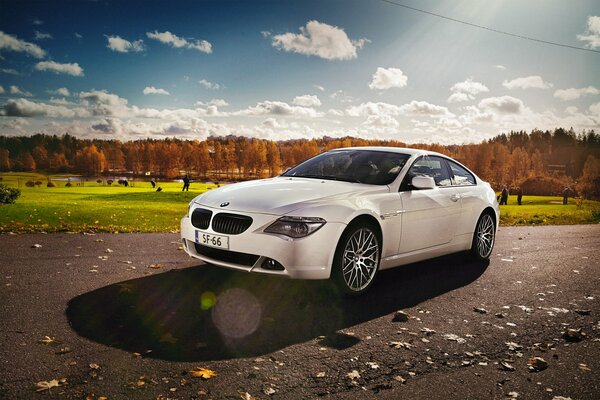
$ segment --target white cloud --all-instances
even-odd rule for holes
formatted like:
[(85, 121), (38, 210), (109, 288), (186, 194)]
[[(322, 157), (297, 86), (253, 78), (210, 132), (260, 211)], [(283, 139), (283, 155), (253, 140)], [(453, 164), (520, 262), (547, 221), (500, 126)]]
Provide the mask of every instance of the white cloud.
[(592, 86), (590, 86), (583, 88), (576, 88), (560, 89), (555, 91), (554, 97), (564, 101), (574, 100), (586, 95), (595, 95), (600, 94), (600, 90)]
[(292, 106), (284, 102), (276, 101), (264, 101), (256, 104), (256, 106), (252, 106), (234, 113), (234, 115), (269, 115), (267, 114), (284, 116), (303, 117), (312, 118), (322, 116), (322, 113), (317, 112), (315, 109), (307, 107), (296, 106)]
[(46, 71), (50, 71), (56, 73), (63, 73), (75, 76), (84, 76), (84, 72), (78, 63), (59, 63), (52, 61), (45, 61), (39, 62), (35, 65), (35, 70)]
[(374, 127), (389, 127), (396, 128), (399, 126), (399, 122), (394, 118), (388, 115), (369, 115), (363, 123), (363, 125)]
[(589, 109), (590, 113), (600, 119), (600, 102), (590, 105)]
[(322, 92), (326, 90), (325, 89), (323, 86), (317, 85), (316, 84), (312, 86), (317, 89)]
[(77, 116), (74, 111), (62, 106), (55, 106), (42, 103), (38, 103), (23, 99), (10, 99), (0, 110), (0, 115), (22, 117), (37, 117), (41, 116), (54, 117), (64, 117), (68, 118)]
[(342, 90), (338, 90), (334, 92), (329, 96), (331, 99), (339, 101), (341, 103), (351, 103), (357, 99), (349, 95), (345, 92)]
[(68, 89), (64, 87), (53, 90), (48, 91), (48, 93), (53, 94), (55, 94), (63, 96), (70, 96), (70, 93)]
[(534, 75), (535, 76), (521, 77), (509, 81), (507, 80), (503, 81), (502, 85), (509, 89), (528, 89), (532, 88), (539, 89), (545, 89), (553, 87), (553, 83), (545, 82), (540, 76)]
[(346, 110), (346, 114), (350, 116), (371, 116), (369, 115), (380, 116), (384, 115), (393, 116), (404, 115), (437, 117), (442, 116), (453, 116), (446, 107), (431, 104), (425, 101), (418, 101), (414, 100), (409, 103), (400, 106), (383, 102), (371, 102), (363, 103), (357, 106), (350, 107)]
[(53, 39), (52, 35), (51, 34), (42, 32), (35, 30), (34, 33), (34, 39), (37, 40), (42, 40)]
[(1, 70), (0, 68), (0, 72), (8, 74), (16, 75), (20, 74), (15, 69), (3, 68)]
[(499, 97), (492, 97), (481, 100), (478, 104), (479, 108), (498, 114), (521, 114), (525, 109), (523, 102), (519, 99), (515, 98), (511, 96), (503, 96)]
[(170, 93), (164, 89), (160, 88), (157, 88), (153, 86), (149, 86), (144, 88), (143, 93), (145, 95), (153, 94), (166, 95), (170, 95)]
[(288, 33), (272, 36), (272, 45), (278, 49), (310, 56), (317, 56), (329, 60), (345, 60), (352, 59), (357, 57), (357, 50), (363, 47), (368, 40), (364, 39), (355, 40), (351, 40), (343, 29), (313, 20), (306, 23), (306, 27), (300, 27), (300, 33)]
[(409, 115), (436, 116), (450, 116), (452, 115), (446, 107), (436, 105), (429, 103), (425, 101), (418, 101), (414, 100), (400, 107), (400, 111), (404, 114)]
[(0, 31), (0, 51), (7, 50), (7, 51), (22, 52), (26, 53), (36, 58), (42, 58), (46, 55), (46, 51), (45, 51), (37, 45), (17, 38), (18, 37)]
[(226, 100), (222, 99), (211, 99), (210, 101), (206, 102), (198, 101), (197, 104), (201, 106), (211, 106), (222, 107), (229, 106), (229, 104)]
[(104, 115), (108, 116), (115, 115), (122, 115), (127, 116), (129, 113), (128, 104), (127, 100), (116, 95), (103, 91), (94, 90), (89, 92), (80, 92), (79, 96), (85, 106), (95, 115)]
[(33, 25), (39, 26), (43, 25), (44, 22), (41, 20), (37, 18), (35, 18), (32, 22)]
[(24, 118), (14, 118), (10, 120), (9, 120), (1, 125), (2, 128), (8, 130), (12, 130), (17, 131), (21, 134), (25, 133), (24, 128), (30, 125), (32, 125)]
[(464, 81), (455, 83), (450, 89), (453, 94), (446, 100), (449, 102), (463, 102), (475, 99), (475, 96), (482, 93), (489, 92), (489, 90), (483, 83), (474, 81), (472, 78), (468, 78)]
[(57, 105), (68, 106), (75, 104), (71, 102), (70, 102), (64, 98), (57, 98), (51, 97), (49, 101), (49, 103)]
[(17, 86), (15, 85), (11, 85), (10, 88), (10, 94), (17, 95), (25, 96), (28, 97), (32, 96), (32, 93), (25, 91), (21, 89)]
[(393, 88), (401, 88), (407, 85), (407, 77), (400, 69), (396, 68), (386, 68), (378, 67), (375, 73), (373, 74), (371, 83), (369, 85), (369, 89), (376, 89), (381, 90)]
[(133, 52), (140, 52), (144, 51), (144, 44), (142, 40), (133, 41), (129, 41), (124, 39), (117, 35), (113, 36), (106, 36), (108, 41), (107, 47), (112, 50), (118, 52), (124, 53)]
[(162, 32), (155, 31), (153, 32), (147, 32), (146, 34), (148, 38), (160, 41), (162, 43), (164, 43), (176, 48), (181, 48), (194, 49), (208, 54), (212, 53), (212, 47), (211, 43), (205, 40), (199, 40), (193, 39), (188, 41), (187, 39), (175, 35), (168, 31)]
[(214, 83), (209, 81), (205, 79), (202, 79), (198, 81), (198, 83), (206, 88), (206, 89), (215, 90), (223, 89), (225, 87), (224, 86), (218, 83)]
[(496, 70), (497, 69), (504, 70), (508, 69), (503, 65), (499, 64), (497, 65), (495, 65)]
[(74, 35), (76, 38), (80, 40), (83, 39), (83, 35), (80, 34), (76, 32), (75, 31)]
[(577, 39), (587, 42), (585, 46), (592, 49), (600, 48), (600, 16), (589, 16), (587, 22), (587, 29), (586, 34), (582, 35), (577, 35)]
[(474, 97), (466, 93), (453, 93), (448, 97), (447, 102), (452, 103), (461, 102), (465, 102), (474, 99)]
[(3, 86), (0, 85), (0, 94), (4, 94), (5, 92), (5, 88), (4, 90)]
[(318, 97), (315, 95), (304, 95), (300, 96), (296, 96), (293, 101), (293, 104), (296, 105), (306, 107), (318, 107), (322, 104)]

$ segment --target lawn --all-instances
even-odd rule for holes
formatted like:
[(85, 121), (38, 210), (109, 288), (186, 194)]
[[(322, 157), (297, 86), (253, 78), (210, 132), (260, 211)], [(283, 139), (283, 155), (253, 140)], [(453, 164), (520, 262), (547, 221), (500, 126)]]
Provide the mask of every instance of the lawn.
[[(156, 192), (149, 182), (134, 181), (130, 187), (123, 187), (115, 182), (110, 186), (99, 184), (94, 180), (84, 182), (84, 186), (65, 187), (66, 182), (53, 179), (64, 179), (64, 176), (52, 175), (52, 180), (59, 186), (54, 188), (46, 188), (46, 177), (34, 174), (0, 174), (1, 182), (15, 188), (20, 180), (22, 193), (15, 204), (0, 205), (0, 232), (80, 232), (84, 231), (107, 232), (174, 232), (179, 230), (179, 221), (186, 212), (188, 204), (196, 195), (217, 187), (212, 184), (192, 183), (189, 192), (181, 192), (182, 184), (177, 182), (157, 182), (164, 191)], [(26, 180), (42, 180), (43, 186), (30, 188), (25, 186)], [(76, 180), (71, 182), (76, 186)]]
[[(0, 233), (16, 232), (178, 232), (180, 218), (185, 214), (188, 204), (196, 195), (215, 188), (213, 184), (193, 183), (189, 192), (181, 192), (182, 184), (177, 182), (159, 182), (162, 192), (153, 191), (149, 182), (135, 181), (128, 188), (114, 183), (109, 187), (105, 182), (98, 184), (94, 179), (83, 182), (83, 186), (77, 186), (75, 180), (71, 180), (75, 186), (65, 187), (66, 175), (52, 175), (51, 179), (59, 186), (54, 188), (46, 188), (46, 176), (34, 174), (0, 173), (0, 182), (16, 188), (19, 183), (22, 194), (15, 204), (7, 205), (0, 205)], [(570, 200), (568, 205), (564, 206), (560, 197), (525, 196), (522, 206), (516, 205), (516, 196), (509, 196), (508, 206), (501, 206), (501, 225), (540, 225), (600, 223), (600, 202)], [(26, 180), (43, 181), (42, 186), (30, 188), (25, 186)]]
[(521, 207), (518, 205), (516, 196), (509, 196), (507, 205), (500, 206), (501, 222), (502, 225), (554, 225), (577, 224), (600, 223), (600, 202), (570, 198), (567, 205), (562, 205), (563, 197), (535, 196), (524, 196)]

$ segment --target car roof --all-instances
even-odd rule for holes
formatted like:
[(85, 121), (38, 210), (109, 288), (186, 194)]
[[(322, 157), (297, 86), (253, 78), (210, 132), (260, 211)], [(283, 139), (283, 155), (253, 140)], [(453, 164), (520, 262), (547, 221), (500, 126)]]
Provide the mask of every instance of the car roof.
[(448, 157), (448, 156), (435, 152), (421, 149), (411, 148), (396, 147), (376, 146), (360, 146), (356, 147), (336, 148), (328, 151), (356, 150), (381, 151), (401, 153), (405, 154), (414, 155), (435, 155), (439, 156)]

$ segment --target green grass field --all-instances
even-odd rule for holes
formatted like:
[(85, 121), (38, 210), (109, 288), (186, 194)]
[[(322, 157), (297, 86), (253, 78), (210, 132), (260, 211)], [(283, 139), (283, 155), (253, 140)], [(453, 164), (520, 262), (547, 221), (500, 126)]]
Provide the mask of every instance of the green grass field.
[[(47, 188), (45, 176), (31, 174), (0, 174), (3, 179), (0, 182), (12, 187), (17, 187), (17, 181), (21, 180), (21, 195), (15, 204), (0, 205), (0, 233), (13, 232), (80, 232), (84, 231), (105, 232), (174, 232), (179, 230), (179, 221), (186, 212), (188, 204), (195, 196), (217, 186), (200, 183), (192, 183), (189, 192), (181, 192), (182, 184), (175, 182), (157, 182), (164, 191), (158, 192), (152, 189), (150, 182), (133, 182), (134, 187), (123, 187), (115, 182), (110, 186), (99, 184), (92, 180), (81, 186), (65, 187), (66, 181), (54, 181), (59, 187)], [(29, 188), (23, 183), (28, 180), (40, 180), (44, 183), (39, 187)], [(51, 178), (62, 178), (54, 174)]]
[[(173, 182), (159, 182), (163, 192), (154, 192), (149, 182), (133, 182), (134, 186), (124, 187), (114, 183), (110, 186), (96, 183), (93, 179), (84, 183), (84, 186), (65, 187), (66, 182), (53, 179), (64, 179), (66, 175), (51, 175), (52, 180), (60, 187), (46, 188), (46, 176), (36, 174), (14, 173), (0, 174), (0, 182), (16, 188), (20, 180), (22, 194), (15, 204), (0, 205), (0, 233), (15, 232), (21, 233), (32, 232), (176, 232), (179, 228), (179, 220), (186, 212), (188, 203), (197, 195), (217, 186), (211, 184), (193, 183), (189, 192), (181, 192), (182, 183)], [(522, 206), (516, 205), (516, 196), (509, 196), (508, 206), (501, 206), (501, 225), (539, 225), (600, 223), (600, 202), (592, 201), (579, 202), (575, 199), (570, 199), (569, 204), (564, 206), (560, 197), (525, 196)], [(24, 186), (27, 180), (39, 180), (44, 183), (39, 187), (30, 188)]]
[(556, 225), (600, 223), (600, 202), (570, 198), (567, 205), (562, 204), (562, 197), (537, 196), (524, 196), (521, 207), (518, 205), (516, 196), (509, 196), (507, 205), (500, 206), (501, 220), (501, 225)]

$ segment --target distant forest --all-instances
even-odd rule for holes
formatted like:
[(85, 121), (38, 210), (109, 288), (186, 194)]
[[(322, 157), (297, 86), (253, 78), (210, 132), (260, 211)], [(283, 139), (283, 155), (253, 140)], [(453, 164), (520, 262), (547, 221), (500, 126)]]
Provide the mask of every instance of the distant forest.
[(231, 136), (223, 137), (211, 137), (203, 141), (180, 140), (175, 138), (138, 140), (125, 142), (99, 139), (80, 139), (68, 134), (60, 136), (39, 134), (25, 137), (0, 136), (0, 171), (26, 171), (50, 173), (75, 173), (90, 176), (149, 176), (161, 178), (176, 178), (187, 172), (194, 179), (218, 181), (232, 181), (272, 176), (323, 151), (335, 148), (355, 146), (388, 146), (421, 148), (439, 152), (457, 159), (498, 189), (506, 185), (512, 188), (519, 186), (531, 194), (556, 194), (566, 185), (586, 197), (600, 198), (600, 135), (591, 130), (579, 133), (561, 128), (552, 131), (533, 130), (529, 133), (522, 131), (503, 134), (478, 144), (455, 145), (425, 144), (407, 144), (400, 141), (388, 140), (373, 140), (349, 137), (343, 138), (324, 137), (319, 139), (274, 141), (262, 139)]

